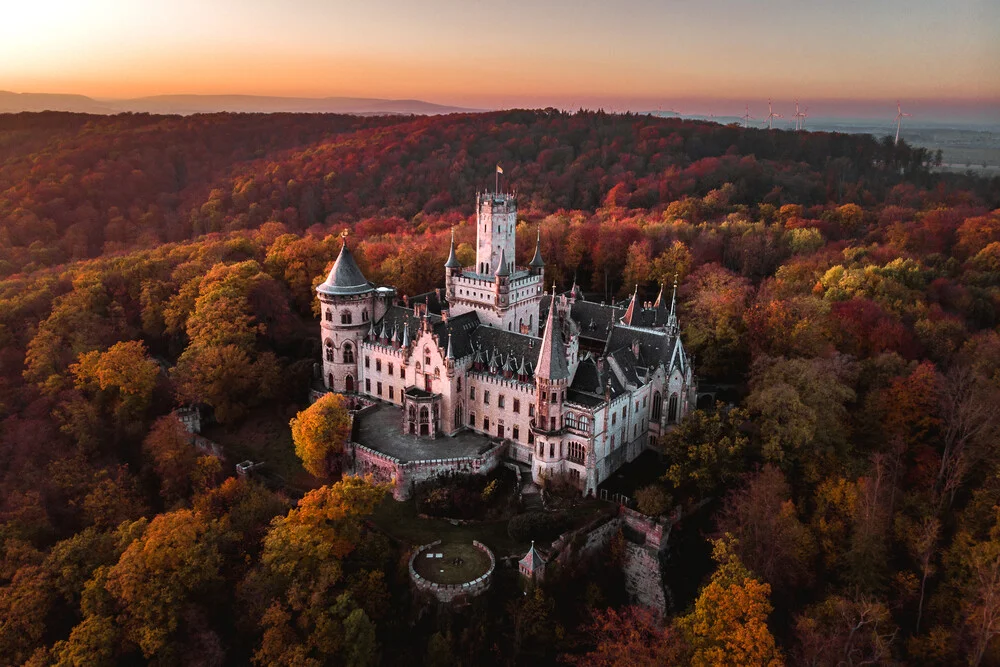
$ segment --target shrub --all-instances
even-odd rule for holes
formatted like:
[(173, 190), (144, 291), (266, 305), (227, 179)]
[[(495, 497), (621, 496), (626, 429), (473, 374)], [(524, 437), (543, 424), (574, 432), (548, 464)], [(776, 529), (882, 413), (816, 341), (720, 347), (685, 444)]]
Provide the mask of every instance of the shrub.
[(649, 516), (656, 517), (666, 513), (670, 508), (673, 501), (672, 497), (661, 484), (652, 484), (636, 491), (635, 496), (639, 511)]

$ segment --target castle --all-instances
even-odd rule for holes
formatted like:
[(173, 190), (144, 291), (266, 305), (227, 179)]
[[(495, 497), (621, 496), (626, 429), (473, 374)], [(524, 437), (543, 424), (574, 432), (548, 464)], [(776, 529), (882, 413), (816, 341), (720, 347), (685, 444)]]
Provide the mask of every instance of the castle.
[[(438, 291), (400, 301), (394, 288), (375, 286), (364, 277), (345, 242), (326, 280), (316, 288), (322, 311), (323, 381), (326, 390), (359, 395), (399, 407), (392, 420), (396, 433), (381, 425), (363, 449), (369, 454), (364, 470), (402, 476), (401, 461), (421, 459), (465, 461), (453, 453), (449, 440), (486, 444), (475, 451), (503, 451), (508, 458), (530, 466), (534, 482), (557, 475), (576, 483), (584, 494), (595, 493), (599, 484), (657, 440), (694, 405), (696, 387), (692, 368), (681, 341), (676, 314), (676, 284), (669, 302), (663, 285), (655, 303), (640, 303), (636, 289), (627, 305), (606, 305), (585, 300), (576, 285), (564, 293), (544, 293), (545, 267), (538, 238), (529, 266), (515, 266), (516, 199), (507, 193), (478, 193), (476, 265), (463, 267), (457, 259), (453, 234), (445, 271), (445, 298)], [(378, 466), (383, 460), (396, 466), (391, 473)], [(381, 443), (407, 448), (404, 455)], [(496, 466), (497, 455), (484, 468)]]

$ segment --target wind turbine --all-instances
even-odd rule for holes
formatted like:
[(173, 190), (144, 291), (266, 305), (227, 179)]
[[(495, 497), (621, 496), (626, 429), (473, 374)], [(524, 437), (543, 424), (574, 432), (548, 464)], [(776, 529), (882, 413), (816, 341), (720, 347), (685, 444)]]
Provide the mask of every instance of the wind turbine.
[(907, 117), (911, 117), (911, 114), (902, 112), (901, 107), (899, 101), (897, 101), (897, 116), (894, 118), (897, 124), (897, 128), (895, 138), (894, 145), (898, 144), (901, 122), (902, 118)]
[(769, 97), (768, 103), (769, 113), (767, 117), (767, 125), (769, 130), (773, 129), (772, 128), (772, 122), (774, 118), (782, 118), (782, 114), (777, 114), (772, 111), (771, 103), (771, 99)]
[(749, 112), (749, 108), (747, 103), (746, 107), (745, 114), (741, 117), (744, 122), (744, 128), (746, 129), (748, 126), (749, 120), (753, 119)]
[(808, 106), (802, 111), (800, 113), (797, 99), (795, 105), (796, 111), (793, 117), (795, 118), (796, 126), (797, 131), (804, 129), (804, 121), (807, 116)]

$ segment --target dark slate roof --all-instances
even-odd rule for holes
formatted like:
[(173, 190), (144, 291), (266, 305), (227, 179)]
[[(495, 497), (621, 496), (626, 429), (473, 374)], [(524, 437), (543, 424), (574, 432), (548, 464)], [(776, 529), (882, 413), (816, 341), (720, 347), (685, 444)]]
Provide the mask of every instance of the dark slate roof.
[(561, 318), (554, 317), (556, 312), (554, 308), (550, 308), (546, 320), (546, 324), (537, 358), (536, 375), (552, 380), (564, 379), (569, 377), (568, 362), (566, 358), (566, 350), (563, 340)]
[(454, 231), (452, 229), (452, 235), (451, 240), (450, 251), (449, 256), (445, 264), (445, 268), (461, 268), (461, 265), (457, 258), (455, 250)]
[(501, 277), (510, 276), (510, 269), (507, 262), (505, 254), (505, 249), (501, 248), (501, 254), (498, 261), (498, 265), (494, 275)]
[(610, 353), (608, 356), (612, 357), (622, 371), (626, 384), (631, 384), (637, 387), (640, 383), (639, 374), (636, 367), (638, 360), (630, 348), (621, 348)]
[(494, 350), (498, 355), (502, 355), (501, 366), (512, 354), (519, 367), (522, 357), (529, 374), (533, 375), (536, 361), (541, 342), (540, 338), (508, 331), (488, 326), (480, 325), (474, 329), (472, 336), (472, 343), (486, 354), (484, 361), (488, 361)]
[(372, 290), (376, 287), (365, 278), (348, 248), (345, 240), (340, 253), (326, 280), (317, 287), (317, 292), (329, 295), (352, 295), (361, 294)]
[(596, 360), (588, 356), (580, 361), (572, 384), (567, 395), (567, 400), (582, 405), (590, 407), (596, 407), (604, 403), (605, 390), (613, 398), (619, 395), (624, 391), (624, 387), (606, 365), (603, 371), (599, 370)]
[(634, 340), (639, 343), (640, 355), (638, 366), (650, 366), (660, 362), (665, 364), (669, 363), (674, 344), (673, 337), (664, 332), (641, 328), (617, 325), (614, 326), (605, 346), (605, 355), (609, 354), (623, 348), (630, 349)]
[(447, 322), (439, 320), (433, 325), (433, 331), (436, 337), (441, 343), (443, 348), (448, 345), (448, 337), (450, 332), (453, 356), (458, 360), (473, 353), (473, 336), (476, 329), (480, 327), (478, 317), (474, 311), (470, 311), (461, 315), (449, 318)]
[[(382, 318), (374, 323), (374, 329), (376, 335), (380, 335), (384, 324), (388, 335), (391, 336), (394, 329), (397, 329), (399, 335), (401, 338), (404, 330), (404, 325), (408, 323), (410, 340), (415, 340), (419, 334), (421, 322), (421, 318), (415, 316), (412, 309), (397, 305), (390, 307)], [(429, 319), (433, 324), (441, 321), (440, 315), (428, 314)]]
[(528, 265), (534, 268), (544, 268), (545, 264), (543, 259), (541, 255), (540, 240), (540, 228), (539, 226), (538, 234), (534, 256)]

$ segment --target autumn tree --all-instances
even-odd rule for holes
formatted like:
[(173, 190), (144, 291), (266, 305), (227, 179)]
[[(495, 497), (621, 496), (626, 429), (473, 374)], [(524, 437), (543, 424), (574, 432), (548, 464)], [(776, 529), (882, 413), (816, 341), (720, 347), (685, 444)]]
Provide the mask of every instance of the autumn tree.
[(714, 411), (695, 410), (687, 415), (677, 427), (666, 434), (663, 441), (663, 451), (669, 465), (664, 479), (677, 487), (694, 487), (702, 495), (706, 495), (719, 486), (736, 478), (743, 469), (749, 440), (743, 428), (749, 417), (747, 412), (738, 408), (726, 408), (719, 403)]
[(810, 582), (812, 570), (811, 563), (813, 544), (808, 530), (799, 519), (798, 510), (790, 497), (791, 491), (783, 475), (777, 467), (767, 464), (758, 471), (747, 475), (742, 486), (728, 494), (718, 518), (719, 530), (736, 538), (730, 547), (743, 563), (760, 579), (771, 586), (773, 591), (785, 595)]
[(767, 625), (767, 618), (772, 609), (769, 599), (770, 587), (754, 578), (731, 549), (726, 540), (717, 540), (712, 555), (719, 564), (709, 583), (701, 590), (691, 612), (676, 621), (683, 638), (689, 647), (687, 663), (696, 666), (741, 665), (767, 665), (775, 667), (783, 664), (782, 656)]
[(301, 411), (291, 420), (290, 425), (296, 453), (302, 461), (306, 470), (318, 478), (331, 478), (339, 469), (339, 456), (344, 452), (344, 445), (349, 438), (352, 420), (347, 408), (346, 399), (341, 394), (329, 393), (324, 395), (305, 410)]
[(749, 282), (716, 264), (706, 264), (692, 273), (682, 287), (682, 295), (685, 295), (683, 329), (685, 344), (698, 355), (700, 371), (709, 376), (725, 375), (738, 369), (744, 361), (747, 353), (744, 331), (744, 317), (751, 291)]
[(662, 665), (679, 664), (684, 656), (686, 648), (678, 630), (657, 620), (650, 611), (641, 607), (626, 607), (621, 610), (609, 609), (595, 612), (593, 619), (586, 629), (588, 634), (597, 641), (593, 650), (581, 656), (565, 656), (567, 661), (580, 667), (652, 667)]
[(191, 493), (192, 478), (197, 466), (198, 454), (186, 429), (174, 415), (167, 415), (157, 420), (143, 442), (143, 451), (149, 457), (152, 467), (160, 483), (160, 496), (170, 504), (186, 497)]

